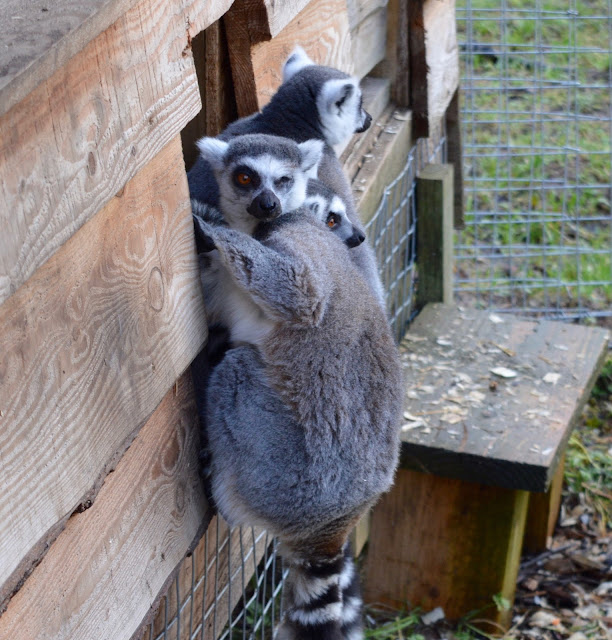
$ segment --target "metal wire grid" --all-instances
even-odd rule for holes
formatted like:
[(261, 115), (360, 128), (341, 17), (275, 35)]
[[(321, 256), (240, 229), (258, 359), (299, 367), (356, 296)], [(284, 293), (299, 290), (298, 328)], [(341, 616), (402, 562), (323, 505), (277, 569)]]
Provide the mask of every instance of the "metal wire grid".
[(466, 206), (466, 229), (458, 235), (456, 247), (456, 289), (459, 299), (467, 298), (489, 308), (571, 318), (612, 315), (612, 221), (610, 216), (612, 155), (612, 0), (458, 0), (457, 16), (462, 66), (462, 121)]
[(415, 314), (416, 252), (416, 236), (417, 214), (415, 195), (416, 177), (419, 169), (429, 162), (446, 162), (446, 133), (442, 131), (432, 138), (419, 140), (410, 150), (405, 164), (399, 175), (387, 186), (377, 210), (366, 225), (366, 231), (376, 253), (386, 295), (391, 325), (397, 340), (401, 339), (408, 323)]
[(254, 528), (242, 528), (230, 529), (218, 516), (211, 523), (192, 555), (184, 559), (177, 576), (160, 603), (154, 620), (144, 631), (140, 640), (233, 640), (238, 638), (269, 639), (282, 614), (281, 595), (283, 581), (287, 572), (277, 551), (277, 543), (265, 531)]

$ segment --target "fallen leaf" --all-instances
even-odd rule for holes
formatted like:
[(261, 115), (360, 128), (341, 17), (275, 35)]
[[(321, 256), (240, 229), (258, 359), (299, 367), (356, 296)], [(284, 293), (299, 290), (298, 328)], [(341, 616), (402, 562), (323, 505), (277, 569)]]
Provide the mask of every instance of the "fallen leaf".
[(557, 373), (549, 372), (543, 377), (543, 381), (549, 384), (551, 384), (556, 385), (560, 378), (561, 378), (561, 374)]

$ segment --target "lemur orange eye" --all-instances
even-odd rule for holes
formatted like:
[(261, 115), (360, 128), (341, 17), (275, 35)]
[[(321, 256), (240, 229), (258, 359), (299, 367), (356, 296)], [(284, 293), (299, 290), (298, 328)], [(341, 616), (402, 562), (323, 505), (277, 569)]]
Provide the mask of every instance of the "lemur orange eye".
[(252, 179), (250, 175), (246, 173), (242, 172), (242, 173), (237, 174), (236, 178), (239, 184), (245, 186), (251, 183)]
[(337, 216), (334, 214), (329, 214), (328, 218), (326, 223), (329, 228), (333, 228), (337, 225), (338, 221)]

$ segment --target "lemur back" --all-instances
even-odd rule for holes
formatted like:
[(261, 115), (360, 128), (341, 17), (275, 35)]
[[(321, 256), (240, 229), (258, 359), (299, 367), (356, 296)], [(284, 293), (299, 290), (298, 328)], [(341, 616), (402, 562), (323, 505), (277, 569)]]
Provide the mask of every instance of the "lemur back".
[[(402, 400), (401, 366), (385, 314), (367, 283), (349, 257), (351, 252), (334, 233), (329, 233), (306, 208), (258, 225), (254, 238), (238, 231), (204, 224), (202, 228), (218, 251), (220, 261), (244, 291), (249, 293), (275, 326), (258, 345), (231, 349), (213, 371), (207, 394), (207, 415), (212, 493), (220, 512), (233, 524), (260, 524), (279, 536), (291, 561), (296, 593), (279, 633), (278, 638), (348, 638), (359, 626), (355, 605), (344, 604), (348, 591), (340, 579), (346, 565), (343, 550), (348, 533), (360, 516), (391, 484), (398, 457), (398, 426)], [(317, 566), (329, 580), (317, 583)]]

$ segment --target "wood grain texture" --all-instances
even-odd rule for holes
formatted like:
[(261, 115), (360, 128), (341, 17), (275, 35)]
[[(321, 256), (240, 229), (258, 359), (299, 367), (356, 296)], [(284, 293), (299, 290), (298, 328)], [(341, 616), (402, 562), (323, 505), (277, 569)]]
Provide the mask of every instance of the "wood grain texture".
[(437, 128), (458, 86), (459, 80), (459, 66), (455, 19), (455, 0), (416, 0), (408, 3), (409, 49), (410, 54), (411, 102), (413, 110), (415, 137), (429, 137), (431, 127)]
[(178, 640), (190, 640), (194, 637), (202, 637), (208, 640), (214, 640), (219, 637), (237, 603), (243, 597), (243, 586), (248, 584), (264, 554), (272, 543), (272, 538), (263, 530), (257, 528), (229, 529), (227, 524), (216, 515), (208, 525), (205, 535), (201, 538), (193, 552), (181, 562), (176, 578), (165, 592), (151, 622), (143, 627), (136, 637), (143, 640), (155, 638), (168, 629), (168, 637)]
[(453, 263), (454, 255), (453, 208), (454, 200), (453, 177), (453, 166), (446, 164), (428, 164), (422, 168), (417, 179), (416, 190), (418, 230), (417, 239), (417, 262), (418, 274), (417, 307), (422, 307), (429, 302), (443, 302), (451, 305), (453, 301)]
[[(44, 0), (0, 0), (0, 28), (3, 35), (3, 46), (0, 52), (0, 116), (22, 100), (41, 83), (47, 80), (94, 39), (135, 6), (139, 0), (59, 0), (51, 2)], [(199, 2), (188, 16), (194, 35), (218, 19), (229, 7), (233, 0), (215, 0), (211, 2)]]
[(194, 248), (192, 219), (179, 137), (128, 183), (121, 196), (115, 198), (57, 252), (36, 274), (0, 307), (0, 472), (4, 482), (0, 496), (0, 602), (6, 599), (43, 552), (48, 542), (75, 509), (93, 498), (102, 481), (179, 374), (186, 369), (199, 350), (207, 334)]
[(137, 4), (0, 119), (0, 193), (5, 206), (0, 209), (0, 224), (5, 231), (0, 237), (0, 303), (9, 297), (77, 230), (116, 194), (135, 173), (163, 148), (200, 109), (200, 100), (189, 41), (190, 20), (207, 4), (204, 0), (181, 0), (171, 3), (161, 0), (141, 0)]
[(380, 62), (385, 58), (386, 52), (387, 22), (387, 9), (383, 7), (368, 15), (350, 31), (351, 36), (353, 67), (354, 73), (360, 78), (364, 77)]
[(237, 97), (238, 114), (242, 117), (262, 108), (276, 91), (282, 80), (282, 66), (296, 44), (300, 44), (315, 63), (338, 68), (352, 74), (351, 41), (345, 0), (312, 0), (307, 6), (289, 22), (279, 34), (270, 41), (264, 42), (260, 39), (257, 16), (246, 10), (242, 3), (236, 3), (225, 17), (228, 34), (233, 77), (235, 86), (240, 88)]
[(346, 0), (346, 4), (349, 22), (349, 27), (351, 31), (358, 27), (368, 16), (382, 8), (386, 8), (388, 4), (388, 0)]
[(366, 569), (365, 602), (382, 602), (399, 609), (409, 606), (429, 611), (440, 605), (449, 619), (456, 619), (478, 609), (478, 619), (488, 619), (507, 628), (512, 611), (497, 612), (491, 597), (498, 594), (513, 602), (528, 500), (528, 492), (500, 489), (401, 469), (398, 473), (394, 486), (382, 499), (373, 512)]
[[(430, 304), (418, 315), (401, 347), (407, 390), (405, 407), (409, 414), (424, 421), (420, 426), (412, 427), (408, 420), (402, 432), (402, 464), (410, 468), (495, 486), (532, 491), (546, 491), (557, 468), (576, 418), (579, 414), (607, 354), (609, 334), (603, 329), (579, 326), (544, 320), (526, 321), (505, 314), (500, 318), (485, 311), (466, 310), (439, 304)], [(517, 374), (509, 378), (499, 377), (491, 371), (503, 366)]]
[(128, 640), (137, 629), (159, 590), (181, 560), (199, 538), (208, 509), (198, 471), (197, 457), (199, 429), (190, 376), (187, 372), (167, 394), (102, 487), (93, 506), (82, 513), (74, 514), (45, 557), (10, 603), (7, 610), (0, 618), (0, 637), (15, 640), (60, 640), (92, 638), (99, 640)]

